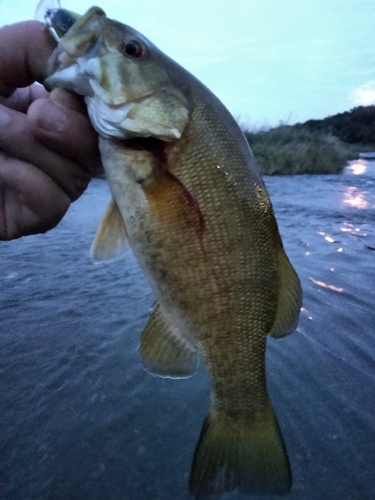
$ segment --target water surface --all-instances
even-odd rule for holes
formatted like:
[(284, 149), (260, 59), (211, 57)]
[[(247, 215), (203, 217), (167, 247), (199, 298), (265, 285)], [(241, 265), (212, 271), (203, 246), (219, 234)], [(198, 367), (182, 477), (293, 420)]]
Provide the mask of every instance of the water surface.
[[(142, 368), (137, 351), (140, 334), (147, 321), (154, 298), (130, 250), (121, 260), (96, 266), (89, 260), (88, 249), (110, 197), (105, 181), (96, 180), (73, 206), (58, 227), (46, 234), (0, 243), (0, 498), (15, 500), (185, 500), (192, 456), (209, 403), (209, 383), (202, 365), (195, 377), (180, 381), (153, 377)], [(359, 159), (339, 176), (301, 176), (265, 178), (273, 203), (286, 249), (301, 279), (304, 293), (304, 306), (297, 331), (283, 340), (268, 340), (267, 371), (269, 389), (290, 456), (294, 481), (292, 492), (284, 498), (292, 500), (350, 499), (365, 500), (375, 497), (375, 163)], [(222, 497), (244, 500), (249, 496), (232, 494)]]

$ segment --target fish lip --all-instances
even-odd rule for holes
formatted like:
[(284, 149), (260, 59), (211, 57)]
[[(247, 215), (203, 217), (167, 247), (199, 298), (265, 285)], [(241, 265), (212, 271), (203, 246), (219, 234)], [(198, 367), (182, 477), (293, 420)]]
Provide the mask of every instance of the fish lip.
[(69, 57), (66, 52), (59, 51), (56, 49), (51, 55), (47, 62), (44, 73), (44, 78), (43, 83), (47, 90), (50, 91), (54, 88), (53, 84), (57, 79), (57, 75), (62, 71), (70, 66), (72, 66), (76, 63), (75, 59), (71, 58), (70, 59), (69, 63), (62, 65), (61, 63), (60, 56), (63, 55)]
[[(77, 80), (69, 78), (69, 73), (79, 74), (79, 63), (75, 62), (67, 65), (61, 65), (59, 60), (51, 61), (51, 65), (47, 67), (47, 75), (43, 82), (46, 89), (50, 91), (57, 87), (62, 87), (85, 97), (90, 97), (94, 96), (94, 90), (91, 85), (89, 79), (85, 78), (78, 79), (79, 85), (77, 87)], [(50, 68), (56, 68), (51, 73)]]
[[(58, 88), (63, 83), (65, 87), (77, 93), (86, 97), (92, 97), (96, 90), (91, 86), (91, 81), (96, 78), (98, 56), (101, 44), (101, 37), (98, 35), (88, 53), (78, 54), (72, 54), (67, 51), (63, 44), (57, 47), (47, 62), (45, 73), (45, 78), (43, 82), (48, 91), (57, 86)], [(80, 88), (76, 84), (78, 75)]]
[[(50, 78), (55, 74), (75, 64), (81, 56), (87, 60), (97, 56), (100, 50), (102, 39), (101, 33), (107, 20), (106, 16), (103, 10), (98, 7), (91, 7), (86, 14), (74, 22), (74, 23), (61, 38), (58, 38), (58, 45), (52, 53), (47, 62), (44, 72), (44, 83), (47, 89), (51, 89)], [(78, 44), (72, 47), (67, 41), (66, 36), (71, 37), (78, 37)], [(53, 37), (53, 28), (47, 24), (46, 29), (50, 31)], [(82, 48), (82, 38), (87, 45)]]

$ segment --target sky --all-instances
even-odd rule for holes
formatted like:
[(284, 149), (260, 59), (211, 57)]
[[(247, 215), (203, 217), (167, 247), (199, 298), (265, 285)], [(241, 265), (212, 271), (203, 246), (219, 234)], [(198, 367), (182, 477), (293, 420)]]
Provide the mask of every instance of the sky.
[[(351, 109), (356, 106), (375, 104), (375, 0), (144, 0), (137, 2), (122, 0), (107, 0), (102, 4), (98, 3), (110, 17), (136, 28), (162, 50), (191, 72), (211, 89), (245, 128), (257, 129), (321, 118)], [(0, 26), (33, 18), (38, 3), (27, 0), (0, 1)], [(63, 7), (83, 14), (93, 3), (87, 0), (61, 0)], [(58, 0), (42, 0), (46, 9), (56, 7)]]

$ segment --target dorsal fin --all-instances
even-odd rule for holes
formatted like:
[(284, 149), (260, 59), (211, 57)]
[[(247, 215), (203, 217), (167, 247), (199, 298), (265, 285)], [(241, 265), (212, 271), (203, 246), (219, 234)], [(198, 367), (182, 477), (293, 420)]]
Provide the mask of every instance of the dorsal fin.
[(90, 254), (93, 260), (96, 261), (110, 260), (118, 257), (125, 251), (127, 238), (126, 235), (126, 228), (123, 218), (115, 201), (112, 199), (101, 221), (90, 250)]
[(280, 283), (279, 290), (279, 299), (276, 317), (270, 334), (272, 337), (279, 338), (283, 337), (294, 331), (297, 325), (300, 310), (302, 302), (302, 292), (299, 279), (285, 252), (281, 246), (279, 251), (278, 266)]
[(183, 336), (175, 326), (158, 303), (142, 334), (140, 348), (141, 356), (146, 368), (154, 375), (176, 378), (186, 378), (191, 376), (196, 372), (198, 360), (197, 352), (187, 339)]

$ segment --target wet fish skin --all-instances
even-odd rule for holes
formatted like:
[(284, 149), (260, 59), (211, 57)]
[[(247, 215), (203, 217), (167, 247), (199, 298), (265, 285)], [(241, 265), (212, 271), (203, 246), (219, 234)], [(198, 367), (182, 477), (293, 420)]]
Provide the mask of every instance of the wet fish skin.
[(232, 489), (255, 493), (286, 493), (291, 487), (290, 467), (278, 424), (267, 393), (265, 370), (266, 335), (281, 337), (295, 330), (301, 303), (300, 283), (284, 251), (268, 195), (247, 142), (237, 124), (219, 100), (199, 81), (132, 28), (108, 19), (100, 8), (91, 8), (63, 37), (47, 68), (47, 85), (68, 88), (86, 96), (90, 117), (100, 136), (99, 143), (106, 176), (114, 199), (103, 220), (93, 245), (93, 256), (97, 259), (106, 259), (118, 254), (128, 240), (156, 296), (157, 303), (141, 339), (140, 350), (148, 369), (163, 376), (191, 376), (195, 371), (199, 354), (206, 365), (212, 386), (211, 406), (195, 451), (190, 480), (190, 491), (198, 498), (211, 497)]

